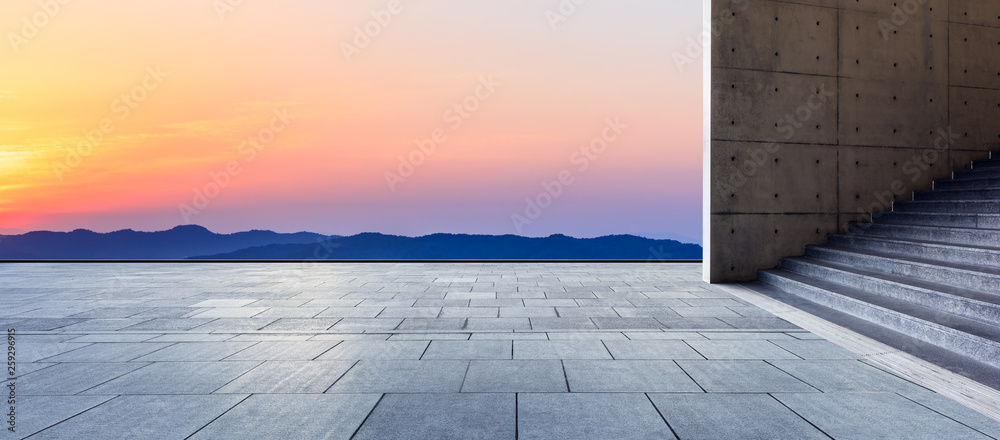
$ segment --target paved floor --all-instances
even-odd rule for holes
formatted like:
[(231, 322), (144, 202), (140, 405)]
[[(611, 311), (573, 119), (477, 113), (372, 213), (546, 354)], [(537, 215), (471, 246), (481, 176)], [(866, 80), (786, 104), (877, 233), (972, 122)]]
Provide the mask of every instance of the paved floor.
[(16, 331), (16, 398), (16, 432), (0, 438), (77, 439), (132, 438), (529, 439), (731, 438), (960, 439), (1000, 438), (999, 424), (930, 391), (878, 369), (863, 359), (700, 281), (700, 264), (5, 264), (0, 266), (0, 325)]

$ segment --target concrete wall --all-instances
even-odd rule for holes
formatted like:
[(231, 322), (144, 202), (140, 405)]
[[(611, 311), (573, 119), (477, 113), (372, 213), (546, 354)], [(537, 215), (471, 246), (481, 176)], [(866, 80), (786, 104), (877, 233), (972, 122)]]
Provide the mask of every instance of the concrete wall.
[(1000, 0), (809, 0), (787, 1), (755, 0), (705, 0), (712, 27), (706, 62), (706, 131), (705, 186), (706, 233), (705, 278), (712, 282), (753, 280), (758, 269), (776, 267), (781, 257), (802, 255), (806, 244), (824, 244), (827, 234), (845, 231), (848, 222), (866, 218), (869, 212), (889, 210), (893, 200), (910, 200), (912, 190), (929, 189), (933, 180), (948, 177), (952, 169), (961, 168), (1000, 145)]

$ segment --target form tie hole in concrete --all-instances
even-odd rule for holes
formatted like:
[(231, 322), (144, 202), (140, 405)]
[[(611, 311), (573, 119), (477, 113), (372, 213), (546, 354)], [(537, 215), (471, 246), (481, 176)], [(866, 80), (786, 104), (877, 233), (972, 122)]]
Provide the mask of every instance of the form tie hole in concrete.
[(860, 165), (860, 162), (858, 161), (856, 161), (856, 165)]
[(735, 161), (737, 159), (735, 158), (737, 157), (733, 156), (731, 157), (731, 161)]
[(815, 230), (816, 234), (820, 234), (820, 229), (817, 229)]
[(776, 57), (780, 55), (779, 54), (777, 51), (775, 54)]
[(817, 124), (816, 127), (816, 129), (820, 129), (820, 125)]
[(819, 164), (820, 162), (820, 161), (818, 158), (816, 161), (816, 164)]
[(779, 232), (778, 228), (777, 230), (776, 228), (774, 231), (775, 234), (778, 234)]
[(893, 67), (897, 67), (899, 65), (897, 63), (893, 63)]
[(893, 166), (897, 166), (897, 162), (893, 162)]
[(819, 193), (818, 195), (817, 193), (816, 198), (819, 199), (820, 197)]
[(776, 163), (778, 163), (779, 162), (779, 158), (775, 158), (774, 161)]
[(860, 199), (860, 195), (856, 194), (856, 199), (858, 200)]
[(774, 198), (778, 198), (779, 196), (779, 194), (775, 194), (774, 197)]

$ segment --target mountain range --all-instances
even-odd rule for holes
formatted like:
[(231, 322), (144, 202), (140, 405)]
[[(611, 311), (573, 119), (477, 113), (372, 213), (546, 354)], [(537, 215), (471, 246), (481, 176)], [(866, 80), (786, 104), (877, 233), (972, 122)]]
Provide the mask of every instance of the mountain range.
[(66, 232), (36, 231), (17, 235), (0, 235), (0, 259), (17, 260), (46, 259), (182, 259), (197, 255), (205, 255), (231, 252), (250, 247), (277, 244), (311, 243), (335, 237), (306, 232), (286, 234), (260, 230), (255, 230), (230, 234), (218, 234), (198, 225), (183, 225), (165, 231), (151, 232), (140, 232), (129, 229), (106, 233), (99, 233), (83, 229)]
[(594, 238), (576, 238), (558, 234), (539, 238), (505, 235), (435, 234), (418, 237), (410, 237), (372, 233), (364, 233), (351, 236), (329, 236), (306, 232), (288, 234), (257, 230), (228, 234), (217, 234), (197, 225), (187, 225), (160, 232), (140, 232), (129, 230), (101, 233), (80, 229), (70, 232), (37, 231), (18, 235), (0, 235), (0, 260), (78, 260), (101, 259), (128, 260), (132, 259), (163, 260), (191, 259), (204, 260), (489, 260), (497, 259), (523, 260), (653, 260), (702, 259), (702, 246), (671, 240), (652, 239), (630, 235), (613, 235)]

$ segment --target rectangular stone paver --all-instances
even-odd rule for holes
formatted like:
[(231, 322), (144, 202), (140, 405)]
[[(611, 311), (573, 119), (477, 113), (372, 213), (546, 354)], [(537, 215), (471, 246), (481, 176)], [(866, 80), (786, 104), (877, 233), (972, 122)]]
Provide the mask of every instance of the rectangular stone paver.
[(87, 390), (83, 394), (98, 395), (123, 394), (209, 394), (260, 364), (260, 362), (160, 362), (151, 364)]
[(477, 392), (504, 393), (527, 392), (568, 392), (567, 383), (562, 364), (559, 360), (473, 360), (470, 365), (461, 392)]
[(361, 360), (326, 392), (331, 393), (459, 393), (468, 368), (469, 361), (446, 360)]
[(124, 440), (164, 438), (186, 438), (247, 397), (240, 395), (192, 395), (174, 396), (154, 395), (117, 396), (109, 401), (59, 424), (42, 431), (31, 438), (59, 440), (70, 439), (120, 439)]
[(752, 439), (796, 440), (829, 439), (826, 435), (817, 429), (769, 395), (765, 394), (650, 394), (650, 398), (680, 439), (699, 439), (703, 440), (744, 438)]
[(624, 394), (606, 393), (526, 393), (518, 396), (518, 439), (535, 440), (638, 439), (675, 439), (669, 428), (645, 394), (637, 393)]
[(575, 392), (667, 392), (671, 393), (690, 392), (703, 393), (703, 389), (672, 361), (658, 360), (571, 360), (563, 361), (570, 391)]
[(380, 399), (380, 394), (326, 395), (272, 395), (252, 395), (199, 431), (190, 439), (223, 439), (240, 440), (256, 438), (309, 440), (314, 439), (333, 440), (338, 439), (349, 440)]
[(355, 365), (357, 361), (266, 361), (218, 389), (214, 393), (259, 394), (277, 393), (302, 394), (323, 393), (348, 370)]
[(511, 393), (489, 393), (483, 394), (464, 393), (460, 394), (387, 394), (364, 423), (354, 438), (358, 440), (433, 439), (458, 439), (507, 440), (515, 438), (515, 396)]

